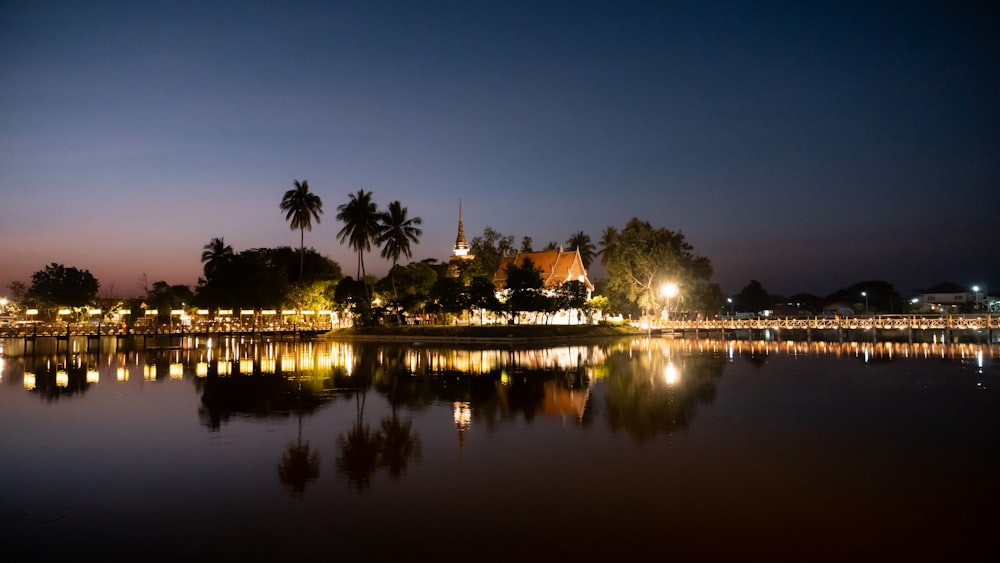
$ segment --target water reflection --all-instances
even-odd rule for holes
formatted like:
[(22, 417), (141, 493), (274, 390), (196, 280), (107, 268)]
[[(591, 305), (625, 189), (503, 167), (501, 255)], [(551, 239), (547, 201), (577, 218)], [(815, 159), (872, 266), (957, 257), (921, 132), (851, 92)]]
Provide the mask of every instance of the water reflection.
[[(638, 338), (549, 348), (461, 348), (383, 343), (218, 341), (148, 349), (79, 348), (0, 355), (0, 448), (6, 454), (0, 468), (0, 533), (7, 553), (39, 551), (37, 561), (85, 555), (189, 557), (229, 560), (349, 558), (400, 559), (439, 552), (443, 530), (450, 548), (484, 561), (632, 559), (662, 549), (683, 559), (798, 560), (814, 558), (817, 544), (830, 549), (830, 559), (900, 558), (980, 560), (969, 554), (986, 547), (998, 497), (996, 456), (998, 347), (982, 344), (821, 343)], [(581, 521), (589, 534), (580, 542)]]
[[(826, 342), (718, 340), (621, 339), (607, 343), (540, 348), (460, 348), (364, 342), (271, 342), (237, 338), (189, 342), (186, 346), (109, 352), (102, 346), (93, 351), (75, 346), (68, 352), (3, 357), (0, 380), (7, 389), (19, 387), (49, 403), (88, 392), (93, 386), (154, 384), (178, 380), (190, 382), (199, 394), (198, 420), (209, 432), (217, 432), (233, 419), (295, 419), (298, 436), (286, 446), (276, 467), (281, 484), (294, 496), (303, 497), (308, 485), (320, 478), (320, 453), (303, 434), (303, 420), (337, 401), (353, 405), (354, 423), (336, 438), (336, 472), (357, 491), (367, 490), (380, 470), (395, 481), (405, 476), (411, 464), (421, 461), (422, 439), (414, 427), (412, 416), (438, 404), (451, 405), (460, 449), (472, 427), (491, 432), (512, 421), (554, 417), (585, 430), (601, 420), (614, 433), (623, 433), (638, 445), (690, 427), (700, 409), (716, 401), (716, 383), (730, 364), (738, 360), (762, 367), (771, 356), (824, 355), (876, 364), (902, 358), (930, 359), (959, 362), (979, 371), (996, 361), (996, 347), (980, 344)], [(375, 392), (391, 409), (374, 424), (365, 415), (369, 392)], [(596, 383), (602, 383), (601, 393), (594, 393)]]

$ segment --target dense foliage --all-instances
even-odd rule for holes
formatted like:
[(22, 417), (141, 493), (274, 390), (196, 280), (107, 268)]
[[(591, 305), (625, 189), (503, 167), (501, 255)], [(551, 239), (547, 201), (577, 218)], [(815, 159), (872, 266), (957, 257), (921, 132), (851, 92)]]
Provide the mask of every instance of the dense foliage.
[(691, 311), (716, 311), (722, 302), (721, 290), (709, 281), (714, 271), (708, 258), (697, 255), (681, 233), (662, 228), (655, 228), (648, 222), (633, 217), (621, 231), (609, 227), (602, 239), (601, 259), (608, 271), (607, 289), (613, 301), (611, 306), (626, 309), (632, 303), (644, 312), (655, 313), (668, 305), (661, 291), (663, 284), (675, 283), (680, 289), (671, 307)]
[(74, 267), (68, 267), (53, 262), (33, 274), (31, 284), (26, 297), (28, 301), (39, 306), (57, 306), (80, 307), (88, 305), (96, 299), (100, 284), (88, 270), (81, 270)]

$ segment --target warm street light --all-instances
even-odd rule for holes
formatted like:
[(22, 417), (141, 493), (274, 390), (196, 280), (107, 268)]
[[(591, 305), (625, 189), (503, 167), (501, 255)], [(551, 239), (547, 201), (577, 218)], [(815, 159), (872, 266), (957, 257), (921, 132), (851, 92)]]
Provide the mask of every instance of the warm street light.
[(661, 288), (661, 293), (665, 298), (666, 301), (665, 306), (666, 315), (665, 316), (665, 320), (669, 320), (669, 304), (670, 298), (676, 296), (678, 292), (678, 288), (677, 284), (673, 283), (664, 283)]

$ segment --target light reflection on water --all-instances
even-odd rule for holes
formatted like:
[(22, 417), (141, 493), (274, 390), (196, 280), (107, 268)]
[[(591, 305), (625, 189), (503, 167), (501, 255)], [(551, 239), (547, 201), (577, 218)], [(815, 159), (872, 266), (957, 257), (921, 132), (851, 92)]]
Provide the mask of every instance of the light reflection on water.
[(994, 446), (1000, 430), (997, 346), (978, 344), (685, 340), (634, 338), (601, 343), (533, 348), (487, 348), (314, 341), (192, 340), (167, 348), (128, 349), (87, 341), (24, 355), (7, 344), (0, 368), (0, 484), (0, 543), (26, 553), (43, 543), (46, 555), (145, 550), (171, 558), (194, 552), (230, 560), (235, 556), (417, 555), (439, 553), (444, 544), (479, 560), (616, 557), (658, 550), (664, 555), (836, 559), (864, 554), (977, 556), (993, 547), (984, 542), (999, 494)]

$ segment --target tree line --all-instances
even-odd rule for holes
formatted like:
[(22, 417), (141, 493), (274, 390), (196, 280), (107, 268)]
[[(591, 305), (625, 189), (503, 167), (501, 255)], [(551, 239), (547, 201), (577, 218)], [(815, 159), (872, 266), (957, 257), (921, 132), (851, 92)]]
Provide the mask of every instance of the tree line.
[[(470, 241), (471, 260), (459, 262), (457, 271), (449, 271), (450, 264), (432, 259), (406, 263), (422, 235), (422, 218), (410, 216), (407, 207), (397, 200), (380, 209), (369, 190), (359, 190), (337, 207), (336, 219), (342, 224), (336, 238), (358, 254), (354, 276), (345, 276), (338, 263), (305, 246), (305, 232), (320, 222), (324, 211), (322, 198), (310, 190), (307, 180), (295, 180), (292, 188), (283, 193), (279, 207), (291, 229), (300, 232), (300, 247), (252, 248), (238, 252), (220, 236), (210, 240), (201, 251), (202, 274), (194, 288), (157, 281), (148, 287), (143, 279), (144, 296), (123, 306), (155, 308), (164, 312), (181, 307), (333, 309), (352, 313), (359, 324), (403, 321), (406, 316), (419, 315), (445, 323), (474, 311), (515, 318), (519, 312), (534, 313), (543, 321), (559, 310), (579, 309), (587, 315), (596, 311), (632, 317), (656, 313), (669, 304), (660, 293), (661, 284), (669, 282), (681, 288), (677, 297), (669, 301), (670, 309), (691, 314), (716, 314), (726, 302), (717, 284), (711, 282), (712, 268), (709, 258), (697, 255), (682, 234), (633, 217), (622, 229), (607, 226), (597, 246), (583, 230), (572, 234), (566, 241), (567, 250), (578, 252), (586, 269), (599, 259), (608, 276), (596, 282), (594, 295), (589, 300), (584, 283), (573, 281), (548, 291), (543, 288), (542, 272), (529, 260), (508, 267), (505, 287), (498, 293), (493, 281), (504, 257), (534, 250), (532, 238), (524, 235), (518, 248), (513, 235), (504, 234), (488, 226)], [(19, 282), (10, 285), (17, 301), (27, 307), (64, 306), (82, 308), (96, 305), (111, 311), (114, 298), (98, 298), (99, 283), (88, 271), (53, 263), (33, 275), (30, 289)], [(380, 279), (366, 274), (365, 255), (374, 249), (392, 264), (387, 275)], [(560, 248), (556, 242), (549, 242), (542, 250)]]

